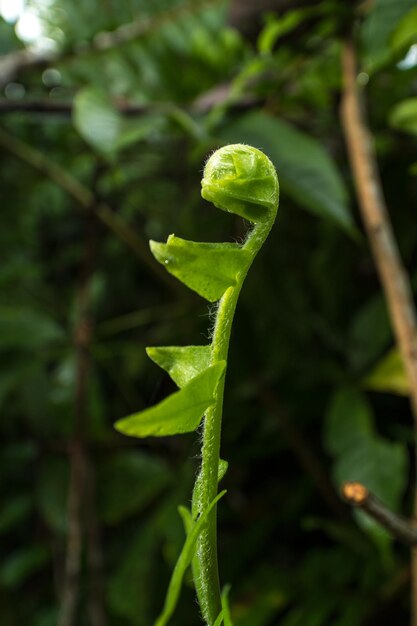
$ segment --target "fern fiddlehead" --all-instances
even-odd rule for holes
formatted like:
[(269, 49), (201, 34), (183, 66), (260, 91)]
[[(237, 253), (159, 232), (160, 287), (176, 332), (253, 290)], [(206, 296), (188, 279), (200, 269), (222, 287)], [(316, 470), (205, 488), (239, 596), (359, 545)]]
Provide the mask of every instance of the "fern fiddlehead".
[(154, 257), (171, 273), (210, 302), (218, 302), (212, 341), (208, 346), (158, 347), (146, 349), (150, 358), (167, 371), (180, 389), (156, 406), (118, 421), (115, 428), (130, 436), (163, 436), (196, 430), (204, 416), (204, 424), (201, 468), (194, 488), (191, 514), (182, 508), (181, 512), (187, 535), (187, 540), (172, 577), (163, 612), (156, 622), (156, 626), (164, 626), (174, 610), (186, 565), (192, 562), (195, 585), (202, 615), (208, 626), (221, 625), (223, 612), (217, 563), (216, 512), (218, 484), (228, 465), (220, 459), (220, 441), (225, 375), (232, 324), (237, 302), (245, 277), (255, 257), (267, 237), (274, 222), (278, 206), (279, 192), (278, 178), (274, 167), (265, 154), (253, 147), (237, 144), (222, 147), (212, 155), (205, 166), (202, 182), (202, 196), (220, 209), (234, 213), (253, 223), (253, 228), (243, 244), (227, 243), (200, 243), (187, 241), (171, 235), (166, 243), (150, 242)]

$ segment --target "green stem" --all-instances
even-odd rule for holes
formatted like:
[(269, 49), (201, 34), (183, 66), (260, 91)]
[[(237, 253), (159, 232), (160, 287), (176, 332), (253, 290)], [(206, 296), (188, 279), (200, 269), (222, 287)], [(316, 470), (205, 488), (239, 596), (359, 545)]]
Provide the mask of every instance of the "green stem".
[[(197, 542), (196, 556), (193, 561), (193, 568), (197, 594), (203, 617), (209, 626), (213, 625), (221, 610), (221, 602), (217, 554), (217, 507), (213, 507), (207, 521), (206, 527), (201, 533)], [(215, 404), (209, 408), (205, 416), (202, 451), (202, 463), (193, 496), (193, 510), (195, 515), (201, 515), (207, 508), (216, 496), (218, 487), (218, 473), (220, 453), (220, 444), (225, 378), (224, 376), (217, 387)], [(275, 219), (275, 212), (267, 222), (257, 224), (249, 235), (243, 247), (250, 255), (249, 260), (237, 276), (236, 285), (228, 289), (219, 302), (212, 343), (211, 366), (219, 361), (227, 361), (232, 325), (237, 302), (244, 280), (253, 261), (268, 235)]]

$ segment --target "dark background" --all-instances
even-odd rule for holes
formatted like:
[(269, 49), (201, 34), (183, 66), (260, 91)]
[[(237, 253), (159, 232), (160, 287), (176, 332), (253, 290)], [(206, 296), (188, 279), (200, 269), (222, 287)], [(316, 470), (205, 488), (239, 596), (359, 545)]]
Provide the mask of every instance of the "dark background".
[[(357, 82), (364, 91), (384, 188), (399, 247), (413, 283), (417, 287), (416, 156), (417, 108), (417, 87), (417, 57), (414, 1), (396, 0), (365, 2), (203, 2), (126, 0), (28, 1), (18, 16), (0, 4), (5, 20), (0, 22), (0, 148), (1, 170), (0, 283), (0, 392), (2, 453), (0, 459), (0, 619), (2, 626), (150, 626), (160, 610), (171, 571), (184, 539), (177, 505), (188, 504), (198, 466), (199, 436), (195, 434), (161, 439), (132, 440), (115, 433), (112, 423), (167, 396), (175, 386), (145, 355), (145, 346), (206, 343), (211, 323), (209, 306), (162, 270), (149, 253), (147, 239), (165, 240), (170, 233), (198, 241), (234, 241), (245, 235), (246, 224), (200, 200), (200, 181), (205, 157), (224, 142), (247, 142), (265, 150), (276, 165), (282, 186), (277, 223), (250, 272), (240, 298), (233, 331), (225, 400), (222, 457), (230, 462), (223, 486), (229, 490), (219, 507), (219, 550), (222, 581), (231, 583), (231, 603), (235, 626), (362, 626), (407, 624), (409, 608), (409, 553), (372, 522), (346, 507), (337, 495), (343, 480), (361, 480), (395, 511), (410, 514), (413, 482), (411, 417), (404, 374), (393, 340), (384, 300), (359, 215), (339, 117), (341, 85), (340, 47), (344, 36), (353, 30), (361, 66)], [(195, 626), (200, 622), (190, 580), (186, 582), (172, 625)]]

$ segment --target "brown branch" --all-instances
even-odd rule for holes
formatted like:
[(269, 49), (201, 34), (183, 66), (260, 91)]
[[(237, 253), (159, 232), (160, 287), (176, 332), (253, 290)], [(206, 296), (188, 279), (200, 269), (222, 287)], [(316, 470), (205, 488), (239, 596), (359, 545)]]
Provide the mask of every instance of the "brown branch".
[(86, 480), (85, 489), (86, 493), (85, 506), (86, 511), (87, 549), (87, 554), (88, 568), (90, 577), (89, 600), (88, 605), (90, 616), (91, 626), (107, 626), (107, 621), (105, 610), (105, 596), (103, 566), (103, 558), (101, 540), (101, 532), (97, 517), (96, 504), (96, 496), (95, 473), (93, 465), (87, 458), (86, 473)]
[[(89, 458), (86, 425), (88, 421), (88, 384), (91, 368), (91, 355), (90, 351), (93, 335), (93, 325), (91, 311), (91, 285), (95, 264), (97, 240), (97, 225), (92, 211), (86, 214), (85, 224), (86, 228), (84, 256), (77, 292), (78, 321), (74, 333), (74, 344), (76, 361), (75, 368), (74, 423), (69, 457), (71, 472), (77, 478), (70, 493), (69, 514), (69, 530), (67, 548), (67, 561), (65, 581), (58, 626), (76, 626), (83, 532), (82, 525), (84, 520), (86, 527), (86, 544), (90, 578), (90, 586), (88, 601), (92, 626), (106, 626), (104, 602), (100, 533), (96, 513), (94, 470)], [(93, 198), (100, 170), (97, 166), (93, 183)], [(77, 506), (71, 506), (72, 493)]]
[(82, 496), (84, 480), (84, 461), (82, 451), (78, 443), (74, 441), (69, 448), (70, 470), (70, 480), (67, 507), (68, 531), (67, 535), (66, 554), (64, 578), (58, 617), (57, 626), (76, 626), (76, 615), (79, 593), (79, 581), (81, 569), (82, 535), (83, 533), (81, 519)]
[(417, 546), (417, 528), (404, 518), (393, 512), (362, 484), (358, 482), (346, 482), (342, 487), (342, 495), (345, 501), (352, 506), (357, 507), (364, 511), (367, 515), (376, 521), (384, 528), (395, 538), (404, 543), (410, 546)]
[(384, 198), (371, 135), (367, 125), (356, 81), (356, 59), (353, 43), (347, 42), (343, 51), (343, 70), (345, 83), (341, 111), (341, 118), (348, 149), (361, 212), (373, 251), (375, 261), (385, 294), (399, 349), (403, 360), (410, 386), (410, 396), (414, 418), (417, 427), (417, 321), (410, 283), (400, 257)]
[(92, 330), (90, 315), (90, 286), (95, 250), (95, 232), (91, 213), (88, 213), (86, 223), (88, 231), (85, 249), (84, 260), (77, 292), (78, 320), (74, 333), (74, 344), (76, 360), (75, 369), (74, 418), (72, 440), (69, 450), (69, 458), (71, 478), (68, 506), (68, 527), (67, 550), (64, 584), (58, 622), (58, 626), (75, 626), (77, 622), (77, 609), (81, 569), (82, 538), (83, 534), (82, 521), (82, 510), (85, 497), (86, 469), (86, 452), (84, 442), (85, 423), (87, 418), (86, 410), (87, 392), (87, 384), (90, 368), (89, 346), (91, 342)]
[[(232, 83), (221, 83), (201, 94), (192, 102), (187, 107), (181, 108), (168, 102), (154, 102), (150, 104), (142, 104), (119, 98), (113, 100), (112, 105), (118, 112), (127, 117), (134, 117), (151, 113), (172, 114), (174, 109), (187, 114), (203, 114), (209, 112), (212, 108), (228, 103), (234, 109), (253, 107), (259, 100), (249, 94), (243, 94), (238, 98), (230, 99)], [(73, 111), (73, 99), (62, 100), (52, 96), (41, 99), (20, 99), (0, 98), (0, 114), (23, 113), (31, 114), (71, 116)]]
[[(410, 399), (414, 422), (415, 440), (415, 461), (417, 465), (417, 326), (416, 315), (410, 283), (401, 259), (390, 221), (382, 189), (372, 137), (367, 124), (364, 108), (357, 85), (357, 64), (355, 48), (352, 41), (346, 41), (343, 47), (342, 62), (344, 85), (341, 106), (341, 121), (346, 141), (360, 208), (387, 303), (398, 347), (401, 354), (410, 388)], [(413, 548), (412, 553), (412, 625), (417, 626), (417, 549)], [(415, 488), (413, 514), (417, 516), (417, 484)]]
[[(72, 100), (60, 100), (53, 97), (41, 99), (15, 100), (7, 98), (0, 98), (0, 114), (14, 113), (19, 112), (28, 113), (51, 114), (63, 115), (68, 117), (72, 114), (73, 106)], [(122, 114), (128, 116), (141, 115), (158, 109), (158, 105), (151, 106), (116, 100), (113, 103), (115, 108)]]

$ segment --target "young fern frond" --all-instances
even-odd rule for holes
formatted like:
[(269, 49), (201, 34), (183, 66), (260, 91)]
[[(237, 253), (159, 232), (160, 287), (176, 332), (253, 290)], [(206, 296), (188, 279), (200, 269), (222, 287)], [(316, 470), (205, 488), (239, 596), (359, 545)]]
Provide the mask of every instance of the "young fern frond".
[(243, 244), (227, 243), (200, 243), (189, 241), (170, 235), (166, 243), (150, 242), (151, 249), (156, 259), (172, 274), (210, 302), (218, 302), (211, 344), (204, 346), (166, 347), (148, 348), (147, 352), (151, 359), (166, 370), (180, 389), (155, 406), (118, 421), (115, 427), (122, 433), (136, 437), (172, 435), (196, 430), (204, 415), (204, 423), (201, 468), (194, 487), (191, 514), (182, 511), (187, 537), (172, 578), (164, 612), (155, 624), (163, 626), (174, 610), (184, 570), (192, 556), (193, 577), (203, 618), (208, 625), (231, 624), (226, 592), (222, 598), (220, 591), (217, 558), (216, 511), (218, 483), (227, 470), (227, 463), (219, 458), (223, 399), (228, 350), (234, 313), (241, 288), (249, 268), (268, 235), (276, 216), (279, 197), (279, 185), (275, 168), (265, 154), (253, 147), (237, 144), (223, 147), (212, 155), (205, 166), (202, 184), (202, 196), (220, 209), (234, 213), (253, 223), (254, 227)]

